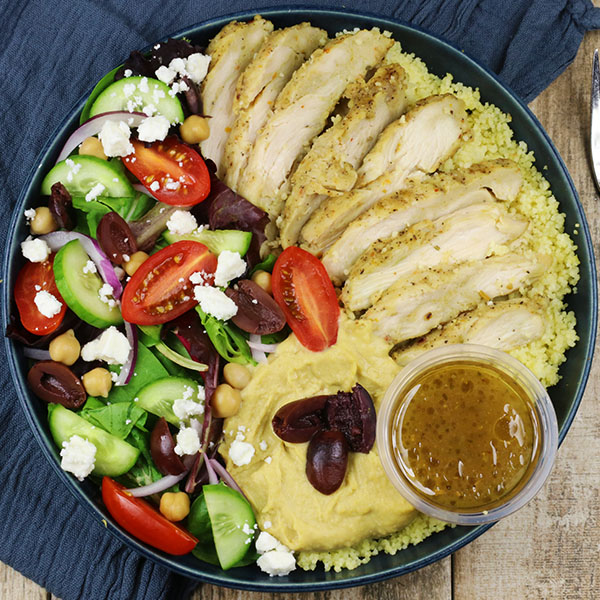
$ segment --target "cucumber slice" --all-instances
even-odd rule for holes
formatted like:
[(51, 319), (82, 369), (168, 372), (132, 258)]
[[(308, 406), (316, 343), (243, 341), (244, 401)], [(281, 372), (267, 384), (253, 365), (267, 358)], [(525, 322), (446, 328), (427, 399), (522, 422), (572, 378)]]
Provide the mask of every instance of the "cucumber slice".
[(156, 79), (138, 76), (121, 79), (111, 84), (102, 91), (91, 106), (89, 116), (92, 117), (98, 114), (111, 111), (118, 111), (141, 112), (144, 107), (148, 105), (154, 106), (158, 114), (165, 116), (171, 124), (183, 122), (184, 118), (183, 110), (180, 101), (174, 96), (169, 95), (170, 89), (167, 85)]
[(194, 233), (183, 235), (173, 234), (167, 230), (162, 234), (169, 244), (184, 240), (189, 240), (201, 242), (207, 246), (212, 253), (218, 254), (225, 250), (233, 252), (237, 252), (243, 257), (247, 252), (251, 242), (252, 237), (252, 233), (243, 231), (233, 230), (213, 230), (203, 229)]
[(153, 381), (141, 389), (137, 395), (138, 399), (138, 406), (159, 417), (163, 417), (170, 423), (179, 427), (180, 419), (173, 413), (173, 404), (176, 399), (184, 398), (189, 395), (189, 388), (193, 389), (193, 394), (188, 399), (201, 403), (203, 402), (198, 395), (198, 382), (190, 378), (173, 376), (169, 376)]
[(123, 65), (120, 65), (105, 75), (95, 86), (87, 100), (80, 117), (80, 125), (82, 124), (90, 118), (90, 108), (98, 96), (106, 87), (114, 82), (114, 77), (121, 67)]
[(78, 435), (94, 444), (97, 448), (93, 474), (99, 476), (118, 477), (131, 469), (136, 462), (140, 452), (137, 448), (98, 427), (95, 427), (75, 413), (58, 404), (49, 404), (48, 409), (49, 417), (49, 427), (54, 440), (60, 449), (64, 441), (68, 441), (73, 435)]
[(100, 196), (119, 197), (135, 197), (135, 192), (131, 184), (124, 174), (113, 166), (107, 161), (96, 157), (85, 155), (74, 155), (58, 163), (51, 169), (42, 182), (41, 189), (41, 195), (50, 195), (52, 185), (57, 182), (61, 182), (72, 195), (86, 195), (98, 182), (105, 187)]
[[(210, 519), (216, 551), (222, 569), (228, 569), (236, 565), (246, 554), (250, 548), (254, 533), (254, 527), (256, 523), (255, 517), (249, 502), (238, 492), (221, 483), (212, 485), (204, 485), (203, 489), (206, 506)], [(253, 532), (248, 534), (244, 530)]]
[(57, 287), (61, 295), (69, 307), (84, 321), (99, 328), (103, 328), (120, 324), (123, 320), (118, 306), (111, 307), (100, 299), (99, 291), (104, 282), (97, 273), (90, 273), (83, 270), (89, 259), (79, 240), (72, 240), (60, 249), (56, 255), (54, 262), (54, 274)]

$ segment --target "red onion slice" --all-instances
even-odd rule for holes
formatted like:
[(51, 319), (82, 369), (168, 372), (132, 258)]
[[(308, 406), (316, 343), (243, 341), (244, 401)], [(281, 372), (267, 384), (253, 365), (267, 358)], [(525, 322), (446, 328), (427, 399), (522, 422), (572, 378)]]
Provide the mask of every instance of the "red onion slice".
[(69, 242), (75, 239), (79, 240), (87, 254), (97, 267), (98, 271), (104, 282), (110, 285), (113, 290), (113, 296), (117, 301), (122, 293), (123, 289), (113, 266), (108, 258), (101, 248), (97, 241), (90, 237), (80, 233), (68, 231), (57, 231), (39, 237), (46, 241), (52, 251), (57, 251)]
[(219, 463), (217, 459), (212, 459), (206, 458), (207, 461), (211, 466), (214, 470), (229, 487), (233, 488), (245, 497), (244, 493), (239, 486), (225, 468)]
[(274, 353), (280, 344), (265, 344), (261, 342), (261, 336), (257, 334), (251, 334), (248, 342), (249, 348), (253, 349), (267, 353)]
[(126, 362), (122, 365), (121, 370), (114, 384), (116, 386), (126, 385), (130, 381), (135, 369), (135, 367), (137, 360), (137, 352), (138, 348), (137, 341), (137, 331), (134, 325), (124, 320), (125, 332), (131, 348)]
[(249, 348), (250, 346), (252, 356), (255, 361), (259, 363), (267, 363), (267, 357), (264, 351), (256, 346), (264, 346), (261, 342), (261, 337), (256, 334), (250, 334), (248, 342)]
[(87, 138), (98, 134), (107, 121), (124, 121), (129, 125), (133, 127), (138, 127), (142, 121), (148, 116), (143, 113), (120, 111), (113, 111), (99, 114), (91, 118), (73, 132), (64, 145), (57, 159), (57, 163), (64, 160)]
[(135, 183), (131, 186), (137, 191), (143, 193), (150, 196), (156, 200), (158, 201), (158, 199), (153, 193), (150, 189), (146, 188), (143, 184), (139, 183)]
[(33, 348), (24, 347), (23, 351), (24, 357), (30, 358), (34, 360), (51, 360), (50, 354), (48, 350)]
[(144, 497), (159, 493), (173, 486), (183, 479), (187, 475), (188, 471), (186, 471), (179, 475), (168, 475), (148, 485), (136, 488), (132, 488), (127, 490), (133, 497)]
[(209, 480), (209, 484), (217, 484), (219, 481), (219, 479), (213, 468), (212, 460), (206, 456), (205, 458), (205, 462), (207, 470)]

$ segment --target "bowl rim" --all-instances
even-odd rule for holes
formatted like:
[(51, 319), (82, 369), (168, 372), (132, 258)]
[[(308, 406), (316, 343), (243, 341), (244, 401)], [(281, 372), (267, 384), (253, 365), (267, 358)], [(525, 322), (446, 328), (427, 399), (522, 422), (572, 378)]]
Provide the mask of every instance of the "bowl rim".
[[(26, 394), (25, 379), (20, 372), (14, 353), (17, 344), (5, 337), (4, 345), (10, 371), (20, 404), (35, 438), (52, 467), (78, 501), (84, 505), (94, 517), (102, 519), (110, 533), (130, 548), (177, 573), (206, 583), (248, 591), (293, 592), (316, 591), (360, 586), (399, 576), (429, 565), (455, 552), (488, 530), (493, 524), (480, 525), (428, 556), (415, 559), (396, 567), (386, 568), (371, 574), (349, 576), (343, 579), (302, 582), (291, 582), (281, 578), (259, 581), (235, 581), (223, 576), (227, 572), (201, 573), (178, 562), (177, 558), (166, 555), (144, 545), (117, 526), (109, 515), (85, 491), (89, 483), (76, 481), (60, 468), (47, 433), (38, 426)], [(197, 34), (198, 30), (223, 25), (234, 19), (249, 19), (259, 14), (267, 18), (273, 18), (297, 15), (299, 19), (314, 16), (325, 18), (354, 18), (371, 20), (373, 26), (383, 28), (387, 26), (415, 31), (430, 43), (443, 46), (445, 51), (464, 60), (470, 69), (504, 89), (521, 110), (523, 115), (541, 137), (547, 149), (560, 167), (572, 196), (580, 225), (578, 240), (590, 257), (589, 269), (593, 281), (597, 282), (593, 245), (589, 228), (576, 188), (562, 158), (541, 124), (521, 98), (494, 73), (456, 45), (418, 26), (393, 18), (366, 11), (298, 5), (294, 6), (273, 6), (231, 13), (193, 24), (154, 41), (159, 43), (171, 37), (178, 38)], [(21, 208), (29, 195), (34, 177), (57, 138), (64, 136), (71, 130), (69, 122), (81, 111), (93, 87), (65, 112), (65, 116), (49, 137), (36, 158), (20, 192), (9, 226), (9, 232), (14, 232), (21, 216)], [(586, 336), (581, 335), (578, 343), (587, 345), (586, 358), (574, 399), (559, 433), (559, 446), (564, 439), (579, 408), (590, 372), (596, 339), (598, 298), (597, 285), (592, 285), (591, 322)], [(4, 276), (9, 277), (15, 242), (10, 237), (3, 259)], [(5, 285), (2, 300), (2, 315), (5, 324), (9, 322), (9, 308), (12, 296), (10, 286)], [(150, 51), (152, 43), (141, 51)]]

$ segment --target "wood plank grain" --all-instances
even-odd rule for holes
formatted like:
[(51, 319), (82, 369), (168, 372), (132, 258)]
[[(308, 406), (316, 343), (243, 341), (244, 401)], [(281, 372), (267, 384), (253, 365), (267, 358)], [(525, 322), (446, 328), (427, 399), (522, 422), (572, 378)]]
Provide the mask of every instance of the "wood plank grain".
[(47, 592), (41, 587), (7, 565), (0, 563), (0, 598), (3, 600), (49, 600)]

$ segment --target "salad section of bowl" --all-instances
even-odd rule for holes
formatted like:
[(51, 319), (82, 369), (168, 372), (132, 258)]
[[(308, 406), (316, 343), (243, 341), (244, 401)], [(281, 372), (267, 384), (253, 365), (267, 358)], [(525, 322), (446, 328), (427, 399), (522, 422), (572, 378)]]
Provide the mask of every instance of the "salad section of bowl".
[[(512, 127), (517, 139), (525, 141), (536, 157), (536, 166), (548, 180), (565, 216), (565, 230), (570, 232), (579, 227), (577, 255), (580, 261), (581, 278), (576, 292), (565, 299), (576, 316), (579, 342), (567, 352), (567, 361), (560, 370), (561, 382), (549, 390), (557, 415), (560, 441), (564, 439), (579, 405), (590, 369), (596, 332), (597, 308), (596, 274), (589, 230), (575, 189), (564, 164), (546, 133), (527, 107), (489, 72), (459, 50), (427, 33), (401, 23), (373, 16), (332, 10), (280, 9), (262, 11), (278, 28), (306, 21), (333, 33), (346, 29), (379, 27), (390, 32), (401, 43), (404, 50), (415, 54), (425, 61), (432, 73), (442, 76), (450, 71), (456, 80), (480, 90), (482, 101), (494, 103), (503, 111), (512, 115)], [(106, 519), (109, 530), (130, 546), (155, 561), (182, 574), (214, 584), (243, 589), (282, 592), (320, 590), (362, 585), (407, 573), (445, 557), (471, 541), (490, 526), (460, 527), (445, 530), (393, 556), (380, 554), (364, 565), (352, 571), (326, 572), (321, 568), (309, 573), (298, 569), (285, 577), (270, 578), (254, 565), (225, 572), (190, 556), (173, 557), (152, 549), (132, 537), (117, 526), (101, 504), (99, 489), (88, 482), (80, 483), (60, 469), (57, 449), (52, 442), (47, 425), (46, 408), (28, 389), (26, 383), (26, 360), (17, 344), (5, 338), (6, 349), (19, 398), (35, 436), (49, 460), (67, 486), (98, 520)], [(77, 127), (79, 114), (85, 102), (85, 97), (58, 129), (43, 150), (24, 188), (12, 219), (12, 236), (4, 262), (5, 282), (2, 302), (4, 325), (8, 322), (12, 291), (16, 275), (24, 260), (18, 246), (27, 234), (22, 212), (38, 200), (41, 180), (53, 165), (66, 138)], [(205, 45), (225, 24), (234, 19), (249, 19), (255, 14), (250, 12), (217, 18), (176, 33), (171, 37), (187, 37), (197, 44)], [(124, 57), (135, 48), (123, 48)]]

